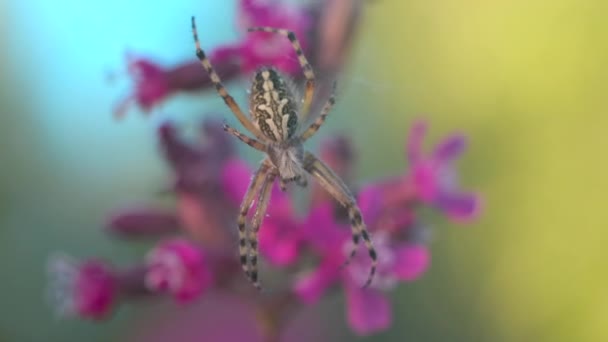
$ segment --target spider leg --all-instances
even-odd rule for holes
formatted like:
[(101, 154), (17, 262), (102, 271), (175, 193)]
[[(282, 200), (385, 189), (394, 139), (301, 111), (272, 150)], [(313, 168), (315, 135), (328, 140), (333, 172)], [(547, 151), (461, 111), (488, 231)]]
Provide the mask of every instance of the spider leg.
[(250, 279), (255, 287), (259, 290), (262, 290), (261, 285), (258, 280), (258, 237), (259, 229), (266, 213), (270, 199), (271, 191), (276, 175), (276, 174), (272, 172), (267, 174), (266, 178), (259, 193), (258, 200), (252, 222), (252, 227), (249, 233), (250, 259), (250, 268), (249, 273)]
[(332, 91), (329, 98), (324, 106), (322, 111), (319, 117), (301, 134), (300, 138), (303, 143), (305, 141), (314, 135), (324, 123), (335, 102), (336, 83), (334, 80)]
[(223, 127), (225, 131), (233, 135), (246, 144), (252, 147), (257, 150), (264, 152), (266, 152), (266, 145), (262, 143), (255, 139), (251, 138), (225, 123), (224, 123)]
[(246, 220), (247, 214), (254, 201), (255, 196), (259, 191), (263, 184), (270, 167), (265, 163), (263, 163), (254, 174), (240, 207), (239, 214), (237, 220), (239, 243), (239, 248), (240, 262), (243, 270), (249, 279), (250, 275), (248, 261), (249, 247), (247, 243)]
[(371, 266), (368, 278), (363, 287), (368, 287), (373, 280), (377, 266), (377, 254), (362, 218), (361, 212), (356, 203), (355, 199), (341, 179), (325, 164), (311, 153), (306, 152), (304, 163), (304, 167), (320, 184), (324, 188), (341, 204), (347, 209), (351, 225), (354, 247), (345, 263), (346, 266), (355, 255), (359, 243), (359, 239), (362, 238), (368, 251), (371, 262)]
[(198, 39), (198, 35), (195, 23), (194, 15), (191, 20), (192, 26), (192, 31), (196, 49), (196, 55), (200, 61), (203, 67), (209, 75), (212, 82), (215, 86), (217, 91), (224, 101), (234, 114), (242, 125), (256, 137), (261, 140), (264, 140), (263, 134), (260, 131), (245, 115), (223, 85), (219, 76), (212, 66), (201, 47)]
[(303, 70), (304, 75), (306, 79), (306, 88), (301, 111), (300, 110), (301, 120), (304, 121), (309, 111), (313, 98), (315, 86), (315, 76), (312, 67), (305, 56), (298, 40), (293, 32), (285, 29), (280, 29), (269, 27), (252, 27), (247, 30), (250, 32), (259, 31), (273, 33), (285, 36), (289, 39), (298, 57), (299, 62)]

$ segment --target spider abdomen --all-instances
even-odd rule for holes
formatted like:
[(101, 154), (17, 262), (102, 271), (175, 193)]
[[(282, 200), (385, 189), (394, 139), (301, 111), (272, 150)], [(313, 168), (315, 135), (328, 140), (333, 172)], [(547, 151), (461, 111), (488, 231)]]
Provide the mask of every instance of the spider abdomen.
[(256, 73), (253, 79), (250, 96), (250, 112), (254, 123), (261, 132), (272, 141), (280, 142), (289, 140), (295, 134), (298, 125), (297, 110), (297, 104), (292, 91), (282, 75), (274, 69), (270, 68), (261, 68)]

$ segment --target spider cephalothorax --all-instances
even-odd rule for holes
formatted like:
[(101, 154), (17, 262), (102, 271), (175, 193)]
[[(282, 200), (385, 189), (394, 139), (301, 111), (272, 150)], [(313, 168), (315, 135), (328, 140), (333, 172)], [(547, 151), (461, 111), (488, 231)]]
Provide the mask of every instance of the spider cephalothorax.
[[(313, 100), (314, 90), (314, 74), (293, 32), (282, 29), (263, 27), (250, 28), (249, 31), (260, 31), (283, 35), (290, 41), (295, 51), (306, 78), (306, 88), (302, 100), (291, 88), (285, 77), (271, 67), (263, 67), (257, 70), (253, 78), (250, 94), (250, 113), (251, 119), (247, 118), (238, 105), (227, 91), (200, 46), (196, 29), (194, 17), (192, 17), (192, 27), (197, 56), (221, 96), (243, 126), (254, 135), (256, 139), (249, 137), (226, 124), (224, 129), (245, 143), (267, 155), (254, 175), (241, 205), (238, 220), (240, 261), (246, 274), (257, 288), (261, 288), (258, 279), (258, 232), (268, 205), (272, 186), (277, 176), (284, 191), (288, 182), (294, 182), (302, 187), (307, 185), (306, 175), (310, 175), (342, 205), (346, 208), (351, 225), (354, 247), (346, 262), (347, 263), (354, 257), (360, 238), (364, 241), (372, 261), (369, 276), (364, 286), (370, 286), (376, 270), (377, 256), (369, 235), (354, 197), (341, 179), (326, 165), (311, 153), (304, 150), (303, 143), (317, 132), (325, 120), (335, 101), (335, 86), (319, 117), (303, 131), (299, 132), (299, 118), (305, 117)], [(246, 218), (257, 194), (257, 203), (249, 231), (246, 226)]]

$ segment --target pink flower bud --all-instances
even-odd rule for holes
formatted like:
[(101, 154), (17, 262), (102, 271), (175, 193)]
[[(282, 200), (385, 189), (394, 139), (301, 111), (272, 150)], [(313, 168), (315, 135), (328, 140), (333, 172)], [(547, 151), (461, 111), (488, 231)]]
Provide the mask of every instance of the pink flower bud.
[(171, 294), (177, 301), (182, 303), (192, 301), (201, 295), (204, 291), (210, 287), (212, 278), (207, 261), (201, 249), (189, 242), (183, 239), (174, 239), (162, 243), (152, 250), (147, 257), (148, 270), (145, 279), (146, 286), (149, 290), (157, 292), (165, 292)]

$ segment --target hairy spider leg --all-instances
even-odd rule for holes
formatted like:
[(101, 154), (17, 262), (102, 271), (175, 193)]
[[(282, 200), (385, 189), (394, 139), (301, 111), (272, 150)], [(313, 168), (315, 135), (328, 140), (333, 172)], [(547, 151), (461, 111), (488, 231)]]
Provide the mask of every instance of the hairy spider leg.
[(248, 261), (249, 249), (250, 246), (247, 243), (246, 218), (249, 210), (253, 203), (255, 196), (260, 190), (263, 185), (269, 170), (269, 166), (265, 163), (263, 163), (254, 174), (240, 207), (239, 214), (237, 220), (239, 243), (240, 262), (243, 270), (248, 278), (250, 278), (250, 273)]
[(276, 177), (276, 173), (270, 171), (267, 175), (265, 180), (260, 190), (255, 212), (252, 221), (252, 225), (249, 234), (250, 258), (250, 268), (249, 270), (250, 280), (258, 290), (262, 289), (258, 279), (258, 259), (259, 249), (258, 242), (259, 230), (267, 210), (271, 194), (272, 186)]
[(214, 69), (205, 54), (200, 45), (194, 17), (194, 15), (191, 20), (192, 26), (192, 31), (195, 44), (197, 58), (200, 60), (201, 64), (208, 74), (217, 91), (227, 105), (231, 110), (242, 125), (256, 137), (264, 142), (264, 136), (259, 130), (244, 114), (237, 103), (234, 100), (223, 85), (219, 76)]
[(335, 102), (336, 82), (334, 80), (332, 91), (329, 98), (324, 106), (320, 115), (300, 136), (301, 141), (304, 142), (315, 134), (324, 123), (333, 106)]
[(251, 138), (225, 123), (224, 123), (223, 127), (225, 131), (233, 135), (239, 139), (239, 140), (248, 145), (259, 151), (266, 152), (266, 145), (260, 142), (255, 139)]
[(362, 218), (361, 212), (357, 205), (353, 196), (340, 178), (325, 164), (311, 153), (307, 152), (305, 158), (305, 163), (304, 167), (319, 183), (324, 188), (341, 204), (347, 209), (351, 226), (354, 246), (345, 264), (349, 263), (355, 255), (359, 243), (359, 239), (362, 238), (368, 251), (371, 262), (371, 268), (367, 280), (363, 286), (364, 288), (369, 286), (372, 282), (376, 272), (377, 264), (377, 254)]

